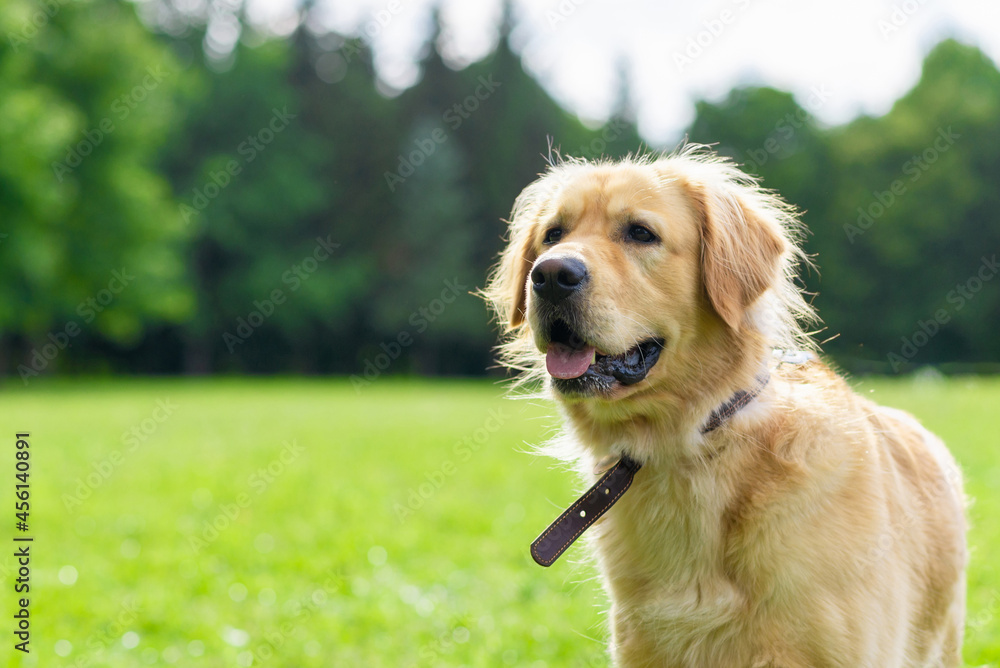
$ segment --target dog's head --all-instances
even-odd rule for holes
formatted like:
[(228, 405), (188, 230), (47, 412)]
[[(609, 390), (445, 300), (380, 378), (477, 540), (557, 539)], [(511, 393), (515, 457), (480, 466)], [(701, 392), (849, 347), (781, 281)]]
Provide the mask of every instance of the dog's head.
[(514, 368), (544, 370), (557, 394), (566, 399), (620, 400), (660, 385), (682, 367), (691, 367), (708, 346), (725, 347), (739, 340), (786, 346), (801, 335), (795, 319), (810, 312), (792, 281), (796, 260), (802, 255), (789, 235), (796, 225), (790, 208), (727, 162), (696, 146), (669, 157), (608, 163), (568, 161), (555, 166), (518, 196), (511, 219), (509, 244), (485, 291), (508, 335), (507, 362)]

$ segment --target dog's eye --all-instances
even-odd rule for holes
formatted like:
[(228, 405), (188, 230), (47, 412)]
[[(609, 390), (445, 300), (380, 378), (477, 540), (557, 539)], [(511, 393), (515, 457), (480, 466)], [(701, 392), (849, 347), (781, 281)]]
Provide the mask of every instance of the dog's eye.
[(627, 234), (628, 239), (634, 241), (641, 243), (650, 243), (657, 240), (656, 236), (644, 226), (636, 224), (632, 224), (629, 228)]
[(561, 240), (564, 231), (560, 228), (553, 228), (548, 230), (543, 241), (544, 244), (549, 245), (554, 244)]

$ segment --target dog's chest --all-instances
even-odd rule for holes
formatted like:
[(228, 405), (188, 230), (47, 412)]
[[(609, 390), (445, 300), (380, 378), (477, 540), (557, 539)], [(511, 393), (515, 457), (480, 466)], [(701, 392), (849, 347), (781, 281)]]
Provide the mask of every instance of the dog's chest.
[(655, 645), (697, 652), (699, 648), (707, 650), (712, 638), (725, 638), (726, 645), (750, 648), (754, 631), (749, 625), (746, 613), (752, 595), (727, 560), (726, 500), (712, 495), (709, 489), (700, 489), (698, 478), (674, 478), (640, 482), (604, 520), (594, 542), (614, 605), (613, 618), (616, 643), (642, 644), (646, 638), (655, 638)]

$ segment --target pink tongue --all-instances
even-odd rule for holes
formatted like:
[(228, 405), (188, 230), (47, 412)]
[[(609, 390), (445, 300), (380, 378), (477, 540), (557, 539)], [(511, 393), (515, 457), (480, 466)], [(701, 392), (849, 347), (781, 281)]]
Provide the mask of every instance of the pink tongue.
[(555, 378), (566, 379), (577, 378), (586, 372), (594, 358), (595, 348), (590, 346), (577, 350), (560, 343), (550, 343), (546, 354), (546, 364), (548, 373)]

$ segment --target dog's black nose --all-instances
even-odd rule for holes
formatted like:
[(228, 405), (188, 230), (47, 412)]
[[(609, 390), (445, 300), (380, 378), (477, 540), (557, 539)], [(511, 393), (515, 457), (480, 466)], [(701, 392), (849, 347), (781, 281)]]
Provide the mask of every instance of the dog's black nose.
[(572, 258), (551, 258), (541, 262), (531, 271), (531, 278), (535, 293), (541, 298), (553, 304), (558, 303), (578, 290), (589, 276), (586, 267), (580, 260)]

